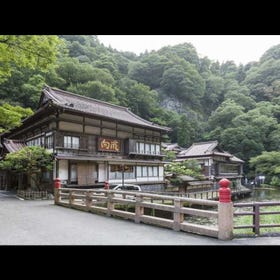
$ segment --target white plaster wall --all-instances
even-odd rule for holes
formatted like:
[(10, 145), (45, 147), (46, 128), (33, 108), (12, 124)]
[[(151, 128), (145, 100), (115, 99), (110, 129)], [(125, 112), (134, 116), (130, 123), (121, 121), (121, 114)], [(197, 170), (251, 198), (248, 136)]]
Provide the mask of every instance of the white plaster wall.
[(164, 170), (163, 166), (159, 166), (159, 177), (163, 177), (164, 175)]
[(60, 160), (58, 161), (59, 167), (59, 178), (62, 180), (60, 181), (64, 180), (68, 180), (68, 160)]
[(98, 166), (98, 181), (101, 182), (105, 181), (107, 179), (106, 172), (106, 167), (104, 163), (99, 163)]

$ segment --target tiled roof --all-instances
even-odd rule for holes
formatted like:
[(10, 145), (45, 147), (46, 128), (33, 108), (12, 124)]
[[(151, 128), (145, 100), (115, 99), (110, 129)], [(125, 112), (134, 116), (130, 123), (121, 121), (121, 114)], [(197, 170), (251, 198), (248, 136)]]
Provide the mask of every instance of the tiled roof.
[(182, 157), (197, 156), (207, 155), (211, 155), (213, 154), (213, 150), (217, 147), (218, 143), (217, 141), (208, 141), (210, 142), (205, 142), (195, 143), (190, 147), (188, 149), (181, 151), (178, 155), (178, 157)]
[(231, 162), (236, 162), (243, 163), (244, 161), (229, 153), (220, 149), (218, 146), (218, 141), (208, 141), (210, 142), (205, 142), (195, 143), (190, 147), (187, 149), (180, 152), (177, 156), (177, 161), (180, 161), (180, 158), (193, 157), (211, 156), (215, 155), (228, 157)]
[(25, 147), (26, 147), (26, 144), (20, 140), (14, 140), (8, 139), (4, 139), (3, 144), (5, 146), (9, 153), (10, 152), (16, 152), (20, 150)]
[(244, 161), (233, 155), (230, 157), (230, 161), (233, 162), (237, 162), (244, 163)]
[(45, 103), (46, 101), (50, 100), (56, 105), (68, 109), (72, 111), (76, 111), (91, 114), (96, 116), (105, 117), (112, 119), (114, 119), (128, 123), (132, 123), (138, 125), (157, 129), (166, 131), (170, 131), (170, 128), (161, 126), (148, 121), (138, 116), (131, 112), (128, 108), (108, 103), (84, 96), (79, 95), (58, 89), (55, 89), (47, 86), (43, 90), (44, 96), (41, 97), (41, 105)]

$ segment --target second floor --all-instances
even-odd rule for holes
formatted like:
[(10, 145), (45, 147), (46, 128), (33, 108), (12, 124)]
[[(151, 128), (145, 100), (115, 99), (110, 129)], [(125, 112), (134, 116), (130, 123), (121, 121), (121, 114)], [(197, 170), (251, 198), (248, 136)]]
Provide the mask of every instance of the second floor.
[(65, 154), (101, 156), (114, 156), (144, 158), (153, 158), (160, 159), (164, 156), (161, 153), (161, 143), (148, 138), (144, 139), (123, 138), (117, 138), (88, 134), (84, 134), (65, 131), (57, 131), (53, 130), (53, 131), (44, 132), (26, 139), (25, 142), (27, 146), (41, 146), (57, 154)]

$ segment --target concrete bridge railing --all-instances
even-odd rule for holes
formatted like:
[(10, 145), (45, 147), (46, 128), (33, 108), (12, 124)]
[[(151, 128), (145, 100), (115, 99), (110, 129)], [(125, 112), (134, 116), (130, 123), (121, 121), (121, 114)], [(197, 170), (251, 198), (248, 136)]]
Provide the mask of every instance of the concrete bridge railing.
[[(227, 186), (231, 183), (226, 179), (222, 179), (220, 186), (220, 201), (213, 201), (201, 199), (187, 198), (139, 192), (104, 190), (60, 188), (58, 178), (55, 184), (55, 195), (54, 200), (55, 204), (76, 209), (113, 216), (119, 217), (132, 220), (137, 223), (145, 223), (170, 228), (174, 230), (194, 233), (214, 237), (223, 240), (228, 240), (233, 238), (233, 205), (230, 198), (230, 190)], [(193, 223), (188, 221), (188, 216), (198, 216), (208, 218), (213, 218), (217, 219), (217, 225), (209, 226)], [(171, 218), (165, 218), (147, 214), (143, 209), (150, 209), (151, 214), (158, 210), (170, 213)], [(207, 206), (211, 206), (211, 210), (198, 209), (191, 207), (194, 205)]]

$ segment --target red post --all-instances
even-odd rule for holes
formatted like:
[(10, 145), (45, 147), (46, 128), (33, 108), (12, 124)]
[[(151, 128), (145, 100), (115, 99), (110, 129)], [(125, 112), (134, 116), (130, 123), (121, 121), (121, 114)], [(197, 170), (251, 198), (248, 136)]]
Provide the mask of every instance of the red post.
[(109, 183), (110, 182), (106, 181), (104, 183), (104, 189), (107, 189), (108, 191), (109, 187)]
[(56, 178), (54, 181), (54, 187), (57, 188), (61, 188), (61, 179), (60, 178)]
[(227, 203), (231, 202), (231, 191), (229, 187), (230, 183), (231, 183), (228, 179), (224, 178), (219, 181), (220, 188), (219, 189), (219, 202), (223, 202)]

